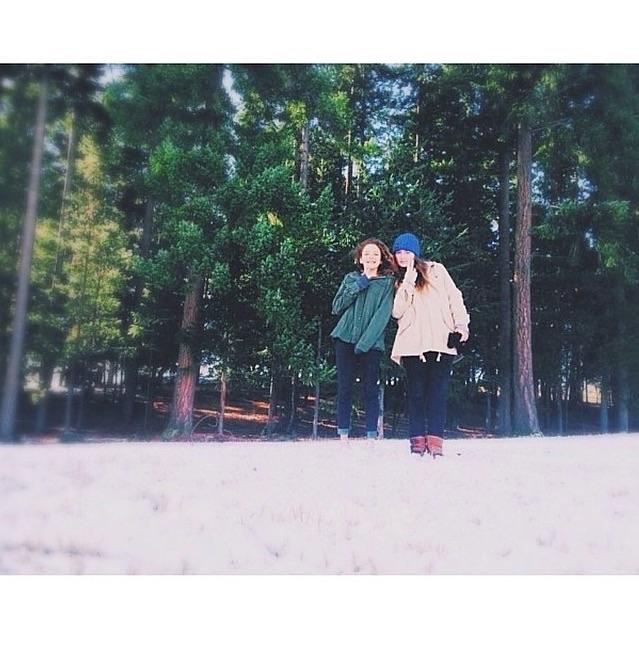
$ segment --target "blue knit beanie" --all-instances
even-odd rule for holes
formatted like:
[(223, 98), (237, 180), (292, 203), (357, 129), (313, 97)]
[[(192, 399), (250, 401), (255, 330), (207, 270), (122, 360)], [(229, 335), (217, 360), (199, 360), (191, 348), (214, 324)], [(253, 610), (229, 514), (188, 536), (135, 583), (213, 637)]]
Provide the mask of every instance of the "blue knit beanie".
[(394, 253), (400, 250), (405, 250), (414, 253), (416, 257), (420, 257), (420, 244), (417, 236), (409, 232), (398, 235), (393, 243), (392, 252)]

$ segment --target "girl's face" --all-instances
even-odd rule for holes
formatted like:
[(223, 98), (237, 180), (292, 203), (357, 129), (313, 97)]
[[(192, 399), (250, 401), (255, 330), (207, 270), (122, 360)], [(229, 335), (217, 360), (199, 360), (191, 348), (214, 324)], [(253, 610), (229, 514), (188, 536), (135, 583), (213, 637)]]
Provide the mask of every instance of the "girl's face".
[(380, 249), (374, 244), (370, 243), (365, 246), (363, 250), (359, 261), (365, 270), (371, 271), (371, 270), (376, 272), (380, 266), (382, 257)]
[(395, 254), (395, 258), (398, 265), (403, 268), (406, 268), (414, 264), (415, 256), (413, 252), (405, 250), (398, 250)]

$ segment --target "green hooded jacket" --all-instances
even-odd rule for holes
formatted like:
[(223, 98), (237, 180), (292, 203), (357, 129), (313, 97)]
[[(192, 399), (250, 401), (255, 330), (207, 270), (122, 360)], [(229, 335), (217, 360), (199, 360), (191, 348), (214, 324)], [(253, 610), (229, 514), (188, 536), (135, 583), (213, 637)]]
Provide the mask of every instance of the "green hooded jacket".
[(345, 276), (333, 300), (332, 309), (333, 315), (339, 315), (340, 319), (330, 335), (345, 342), (354, 344), (356, 353), (363, 353), (372, 349), (384, 351), (384, 332), (391, 316), (393, 301), (393, 290), (394, 282), (392, 276), (384, 276), (374, 277), (368, 280), (368, 284), (362, 287), (362, 281), (357, 282), (363, 276), (358, 272), (351, 272)]

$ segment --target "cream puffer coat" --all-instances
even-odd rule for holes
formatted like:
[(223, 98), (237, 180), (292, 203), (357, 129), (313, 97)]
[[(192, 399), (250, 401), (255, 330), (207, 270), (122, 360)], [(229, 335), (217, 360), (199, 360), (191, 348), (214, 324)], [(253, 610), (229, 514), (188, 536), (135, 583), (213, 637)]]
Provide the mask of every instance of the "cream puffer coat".
[(450, 276), (443, 264), (427, 261), (428, 269), (427, 285), (421, 290), (417, 289), (414, 283), (403, 282), (397, 290), (394, 300), (392, 316), (398, 320), (398, 328), (395, 338), (391, 355), (391, 359), (400, 364), (402, 356), (419, 356), (428, 351), (433, 351), (456, 355), (458, 350), (447, 347), (449, 333), (456, 331), (468, 331), (470, 317), (466, 309), (461, 293)]

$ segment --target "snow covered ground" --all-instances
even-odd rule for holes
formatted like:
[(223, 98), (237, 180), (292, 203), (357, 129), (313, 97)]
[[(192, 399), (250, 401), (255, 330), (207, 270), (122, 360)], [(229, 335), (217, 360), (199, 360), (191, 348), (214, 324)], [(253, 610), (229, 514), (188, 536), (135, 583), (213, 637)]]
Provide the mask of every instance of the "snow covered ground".
[(622, 435), (446, 441), (444, 459), (409, 456), (407, 440), (262, 443), (131, 443), (12, 445), (0, 447), (0, 573), (7, 574), (540, 574), (639, 574), (639, 434)]

